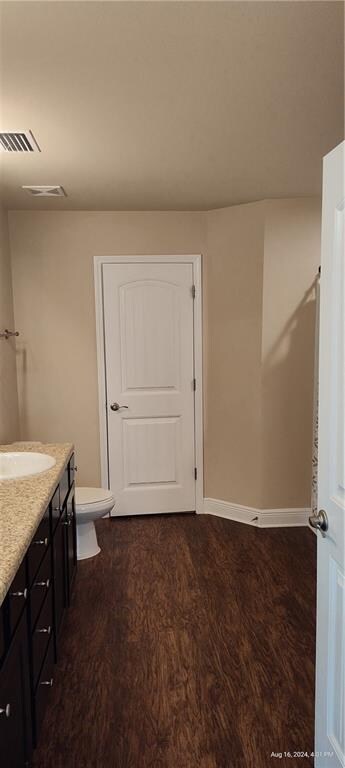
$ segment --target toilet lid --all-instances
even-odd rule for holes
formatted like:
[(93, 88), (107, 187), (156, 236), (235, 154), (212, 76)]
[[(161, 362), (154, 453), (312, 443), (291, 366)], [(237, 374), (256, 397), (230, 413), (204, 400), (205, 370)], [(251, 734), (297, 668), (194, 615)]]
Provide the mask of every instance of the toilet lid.
[(75, 494), (75, 500), (77, 505), (83, 505), (99, 503), (104, 501), (111, 500), (113, 496), (112, 492), (108, 489), (89, 487), (76, 487)]

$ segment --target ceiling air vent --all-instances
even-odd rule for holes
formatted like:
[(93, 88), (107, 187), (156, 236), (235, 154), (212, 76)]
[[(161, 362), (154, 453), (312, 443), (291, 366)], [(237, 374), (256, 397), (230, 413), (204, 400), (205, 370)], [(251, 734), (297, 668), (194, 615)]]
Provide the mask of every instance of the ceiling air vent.
[(41, 151), (39, 146), (31, 131), (30, 130), (25, 132), (0, 132), (0, 150), (7, 152), (28, 152)]
[(62, 197), (67, 195), (63, 187), (59, 185), (42, 185), (38, 186), (24, 185), (21, 187), (33, 196), (40, 197)]

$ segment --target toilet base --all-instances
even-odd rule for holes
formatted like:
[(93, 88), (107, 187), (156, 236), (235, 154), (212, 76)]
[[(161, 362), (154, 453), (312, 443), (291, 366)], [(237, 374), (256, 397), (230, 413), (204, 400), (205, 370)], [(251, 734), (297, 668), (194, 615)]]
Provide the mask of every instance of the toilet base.
[(93, 521), (78, 524), (78, 519), (77, 522), (77, 559), (81, 560), (90, 558), (98, 554), (101, 550), (98, 544), (95, 526)]

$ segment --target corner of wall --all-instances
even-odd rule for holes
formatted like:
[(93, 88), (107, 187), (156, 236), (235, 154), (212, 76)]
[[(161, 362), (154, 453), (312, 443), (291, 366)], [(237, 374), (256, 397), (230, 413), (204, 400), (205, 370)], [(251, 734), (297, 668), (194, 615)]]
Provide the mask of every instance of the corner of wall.
[(320, 257), (320, 238), (321, 206), (319, 198), (291, 198), (265, 201), (263, 301), (261, 361), (262, 377), (262, 460), (263, 508), (301, 508), (310, 506), (312, 424), (313, 376), (315, 325), (315, 280)]
[(208, 314), (207, 343), (208, 356), (205, 431), (205, 495), (209, 497), (256, 507), (260, 504), (260, 399), (260, 381), (262, 317), (262, 288), (264, 257), (263, 248), (263, 205), (261, 201), (210, 211), (207, 218), (207, 272), (206, 301)]
[[(257, 202), (209, 212), (207, 219), (208, 284), (206, 289), (209, 323), (205, 440), (206, 469), (205, 480), (205, 496), (222, 502), (264, 509), (297, 509), (309, 507), (309, 475), (311, 471), (311, 407), (313, 384), (312, 368), (314, 333), (312, 298), (308, 292), (316, 274), (320, 250), (320, 200), (316, 198), (292, 198), (288, 199), (267, 199)], [(247, 319), (255, 302), (255, 325)], [(309, 304), (304, 308), (306, 291)], [(253, 387), (247, 386), (249, 377)]]
[[(1, 350), (0, 355), (0, 443), (10, 443), (19, 438), (19, 414), (17, 380), (16, 349), (15, 339), (11, 338), (7, 340), (0, 339)], [(6, 328), (14, 329), (14, 315), (11, 258), (8, 219), (8, 213), (0, 206), (0, 332)]]

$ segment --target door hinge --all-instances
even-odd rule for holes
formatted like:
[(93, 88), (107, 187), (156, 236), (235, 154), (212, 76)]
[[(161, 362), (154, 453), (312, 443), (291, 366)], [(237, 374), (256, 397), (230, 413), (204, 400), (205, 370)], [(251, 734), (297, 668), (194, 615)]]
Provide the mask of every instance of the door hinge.
[(196, 481), (197, 479), (197, 469), (195, 466), (194, 471), (194, 477)]
[(194, 378), (193, 381), (193, 390), (196, 391), (196, 378)]
[(191, 290), (192, 294), (192, 298), (195, 299), (196, 293), (196, 286), (194, 285), (193, 284)]

